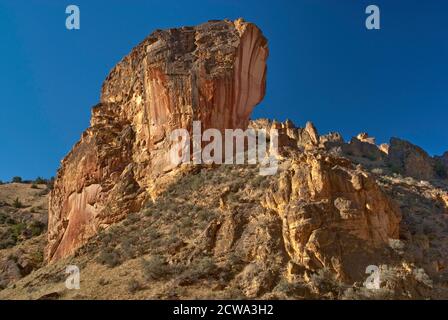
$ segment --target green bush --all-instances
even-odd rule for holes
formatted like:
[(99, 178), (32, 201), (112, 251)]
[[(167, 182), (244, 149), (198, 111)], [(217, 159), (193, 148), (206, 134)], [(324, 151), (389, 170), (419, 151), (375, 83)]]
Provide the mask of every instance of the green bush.
[(38, 177), (34, 180), (34, 184), (47, 184), (47, 180), (40, 177)]
[(38, 235), (42, 234), (45, 229), (45, 224), (39, 221), (33, 221), (29, 227), (29, 228), (31, 232), (32, 237), (38, 236)]
[(18, 176), (16, 176), (12, 178), (12, 183), (22, 183), (22, 178)]
[(132, 280), (129, 280), (127, 286), (128, 292), (129, 292), (133, 294), (138, 291), (142, 290), (143, 288), (143, 287), (140, 282), (134, 279), (130, 279)]
[(13, 207), (16, 208), (23, 208), (23, 204), (22, 203), (19, 199), (18, 197), (14, 200), (13, 205)]
[(120, 255), (115, 249), (108, 248), (99, 253), (97, 260), (100, 264), (105, 265), (111, 268), (113, 268), (121, 264), (122, 263)]
[(159, 255), (154, 255), (156, 256), (151, 256), (148, 260), (142, 259), (142, 264), (145, 277), (150, 280), (156, 280), (161, 279), (166, 276), (170, 274), (170, 270), (163, 256)]
[(23, 223), (17, 223), (19, 224), (12, 225), (10, 228), (12, 236), (16, 239), (18, 239), (22, 234), (26, 227), (27, 226)]
[(0, 224), (2, 224), (6, 222), (9, 217), (4, 213), (2, 212), (0, 212)]

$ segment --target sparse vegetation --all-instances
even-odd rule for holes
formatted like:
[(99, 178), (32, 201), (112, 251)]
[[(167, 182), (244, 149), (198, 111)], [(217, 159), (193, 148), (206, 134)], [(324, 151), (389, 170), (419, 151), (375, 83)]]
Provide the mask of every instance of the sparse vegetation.
[(13, 207), (18, 209), (23, 208), (23, 204), (22, 203), (19, 199), (18, 196), (14, 201), (12, 205), (13, 205)]
[(311, 275), (311, 286), (320, 294), (329, 294), (336, 298), (343, 293), (344, 290), (341, 283), (335, 279), (334, 274), (327, 269), (324, 268), (315, 273)]
[(194, 260), (184, 271), (180, 276), (181, 282), (186, 283), (192, 283), (197, 281), (201, 279), (207, 278), (213, 276), (218, 270), (218, 269), (213, 258), (208, 256), (202, 256), (204, 257), (199, 257)]
[(101, 263), (100, 264), (108, 266), (109, 268), (113, 268), (121, 264), (122, 262), (119, 252), (114, 249), (110, 248), (100, 252), (97, 258), (97, 262)]
[(34, 180), (34, 184), (47, 184), (48, 182), (47, 180), (40, 177), (38, 177)]
[(149, 280), (158, 280), (170, 274), (170, 270), (163, 256), (159, 255), (153, 255), (155, 256), (151, 256), (148, 260), (142, 259), (142, 264), (145, 277)]
[(22, 178), (18, 176), (16, 176), (12, 178), (11, 182), (14, 183), (22, 183)]
[(136, 293), (138, 291), (142, 290), (143, 288), (142, 284), (137, 280), (136, 279), (132, 279), (128, 281), (127, 286), (127, 290), (132, 294)]

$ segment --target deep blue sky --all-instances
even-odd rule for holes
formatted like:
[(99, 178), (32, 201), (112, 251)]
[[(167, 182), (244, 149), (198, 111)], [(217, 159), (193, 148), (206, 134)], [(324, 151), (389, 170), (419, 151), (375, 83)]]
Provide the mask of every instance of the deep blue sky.
[[(448, 0), (317, 0), (265, 1), (217, 0), (213, 1), (87, 0), (0, 0), (0, 180), (8, 180), (17, 175), (29, 178), (53, 176), (61, 160), (88, 126), (91, 107), (98, 102), (101, 83), (113, 66), (136, 45), (155, 29), (197, 24), (213, 19), (242, 17), (258, 25), (269, 40), (270, 52), (266, 99), (255, 110), (254, 117), (290, 118), (299, 126), (312, 119), (320, 132), (340, 131), (346, 139), (362, 131), (366, 131), (377, 138), (378, 142), (387, 142), (391, 136), (401, 137), (421, 146), (432, 154), (440, 154), (448, 149), (448, 133), (446, 129), (448, 114)], [(65, 7), (70, 4), (79, 5), (81, 12), (81, 31), (68, 31), (65, 27)], [(381, 9), (381, 31), (368, 31), (365, 27), (365, 7), (376, 3)]]

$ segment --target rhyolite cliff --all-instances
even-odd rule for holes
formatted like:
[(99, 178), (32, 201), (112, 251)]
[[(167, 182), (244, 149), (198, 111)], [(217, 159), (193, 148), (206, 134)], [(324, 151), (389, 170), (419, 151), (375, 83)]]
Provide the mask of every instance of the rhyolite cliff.
[(147, 192), (156, 187), (155, 180), (160, 174), (170, 172), (174, 167), (169, 158), (170, 143), (169, 135), (172, 130), (183, 128), (190, 129), (194, 120), (202, 121), (202, 129), (213, 128), (219, 129), (246, 128), (253, 108), (264, 98), (266, 82), (266, 61), (268, 57), (267, 41), (255, 25), (239, 19), (235, 21), (212, 21), (193, 27), (185, 27), (154, 32), (113, 68), (103, 84), (100, 103), (93, 108), (90, 127), (84, 132), (81, 139), (62, 162), (50, 200), (47, 260), (53, 260), (69, 255), (100, 229), (120, 220), (130, 212), (138, 211), (147, 197)]

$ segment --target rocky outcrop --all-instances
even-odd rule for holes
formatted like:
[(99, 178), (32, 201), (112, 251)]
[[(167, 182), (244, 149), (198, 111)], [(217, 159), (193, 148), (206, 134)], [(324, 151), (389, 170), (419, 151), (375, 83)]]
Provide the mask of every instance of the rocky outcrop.
[(351, 156), (359, 157), (363, 157), (368, 159), (372, 161), (383, 160), (386, 155), (382, 148), (378, 147), (375, 142), (375, 138), (370, 136), (366, 133), (361, 133), (356, 136), (352, 138), (349, 144), (343, 144), (343, 152)]
[(211, 21), (198, 26), (156, 31), (140, 44), (113, 69), (103, 84), (100, 103), (93, 108), (91, 123), (71, 152), (63, 160), (50, 198), (47, 260), (56, 260), (72, 253), (100, 229), (120, 220), (130, 212), (138, 211), (151, 190), (158, 186), (154, 183), (159, 176), (172, 170), (175, 166), (169, 159), (168, 151), (171, 147), (170, 132), (175, 129), (185, 128), (191, 130), (192, 120), (201, 120), (203, 129), (246, 128), (253, 108), (260, 102), (265, 93), (266, 63), (268, 54), (267, 41), (256, 26), (240, 19), (235, 21)]
[(298, 266), (314, 271), (324, 268), (333, 272), (341, 279), (348, 282), (362, 279), (367, 266), (375, 263), (390, 239), (398, 238), (401, 213), (397, 205), (386, 196), (371, 176), (359, 167), (354, 167), (349, 160), (312, 152), (306, 152), (297, 156), (292, 160), (288, 170), (282, 173), (276, 188), (269, 192), (266, 197), (265, 206), (279, 214), (283, 223), (283, 239), (286, 250), (292, 262)]
[(405, 175), (424, 180), (429, 180), (435, 178), (434, 165), (434, 159), (429, 156), (423, 149), (407, 141), (396, 138), (391, 138), (387, 162), (393, 169)]
[(316, 128), (313, 123), (308, 121), (303, 128), (294, 126), (296, 125), (291, 120), (287, 120), (284, 122), (280, 122), (275, 120), (263, 119), (257, 119), (249, 123), (249, 127), (258, 130), (264, 130), (269, 140), (271, 129), (277, 130), (278, 138), (278, 147), (281, 149), (290, 148), (302, 150), (307, 149), (314, 149), (320, 146), (320, 137)]

